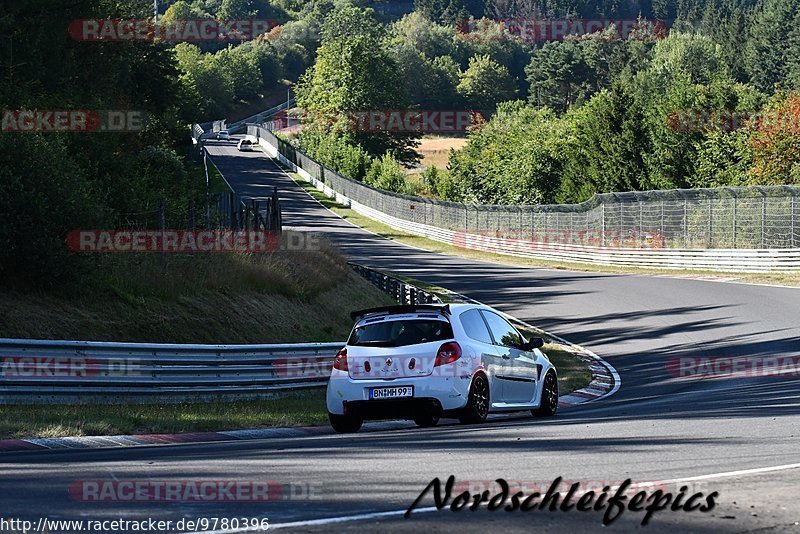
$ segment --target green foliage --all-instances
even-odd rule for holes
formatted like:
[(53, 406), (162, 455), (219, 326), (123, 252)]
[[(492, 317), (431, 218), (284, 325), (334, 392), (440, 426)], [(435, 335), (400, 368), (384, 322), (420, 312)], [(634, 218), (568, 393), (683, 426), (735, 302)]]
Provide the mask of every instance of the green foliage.
[(569, 124), (570, 139), (564, 152), (565, 158), (563, 179), (556, 199), (561, 202), (584, 201), (597, 192), (638, 190), (643, 188), (642, 181), (647, 175), (642, 155), (648, 151), (647, 139), (642, 126), (642, 111), (630, 95), (625, 92), (622, 87), (616, 85), (610, 90), (604, 90), (592, 97), (586, 105), (569, 113), (566, 118)]
[(747, 63), (747, 70), (754, 85), (763, 92), (774, 92), (776, 84), (781, 84), (790, 76), (795, 83), (800, 81), (800, 11), (794, 0), (763, 0), (756, 8), (750, 26), (749, 36), (744, 50)]
[(507, 68), (499, 64), (487, 55), (471, 57), (469, 67), (461, 76), (457, 91), (471, 109), (484, 110), (490, 110), (495, 109), (498, 103), (514, 99), (517, 92), (516, 85), (513, 79), (509, 74)]
[(350, 7), (345, 7), (334, 12), (324, 23), (322, 29), (323, 38), (316, 62), (301, 78), (296, 87), (297, 106), (309, 112), (311, 117), (320, 112), (327, 119), (339, 112), (342, 118), (332, 125), (318, 125), (326, 130), (330, 126), (336, 131), (345, 132), (352, 144), (357, 144), (369, 153), (378, 156), (391, 151), (402, 161), (413, 161), (418, 157), (413, 150), (416, 135), (408, 133), (383, 131), (379, 132), (352, 131), (347, 121), (348, 112), (362, 111), (407, 109), (408, 101), (403, 93), (399, 66), (383, 40), (384, 30), (373, 18), (371, 11)]
[(457, 49), (457, 39), (455, 29), (451, 26), (440, 25), (424, 17), (418, 10), (407, 15), (392, 25), (390, 32), (393, 45), (401, 45), (415, 50), (427, 58), (431, 59), (443, 56), (454, 56)]
[(753, 163), (752, 151), (748, 141), (750, 132), (742, 130), (737, 132), (715, 131), (710, 132), (695, 145), (696, 154), (695, 173), (689, 177), (689, 186), (698, 187), (742, 186), (752, 184), (748, 171)]
[(449, 171), (445, 170), (441, 170), (434, 166), (430, 166), (423, 171), (422, 176), (423, 184), (427, 193), (439, 199), (444, 200), (455, 201), (459, 199), (459, 194), (455, 182), (451, 176)]
[(461, 98), (456, 89), (458, 85), (460, 72), (458, 67), (454, 60), (448, 56), (442, 56), (431, 60), (415, 50), (406, 46), (399, 46), (395, 52), (401, 71), (401, 77), (405, 91), (410, 101), (415, 103), (420, 109), (427, 110), (456, 109), (461, 103)]
[(345, 136), (315, 132), (305, 132), (301, 137), (301, 148), (309, 154), (312, 158), (345, 176), (362, 182), (366, 176), (372, 160), (369, 154), (360, 147), (350, 143)]
[(406, 175), (403, 169), (392, 155), (387, 153), (373, 161), (366, 175), (365, 182), (373, 186), (384, 190), (402, 193), (407, 192), (406, 181)]
[(566, 125), (547, 110), (535, 110), (518, 101), (501, 104), (495, 117), (481, 129), (471, 134), (468, 144), (460, 151), (451, 153), (449, 168), (457, 193), (456, 198), (471, 203), (538, 203), (552, 201), (563, 169), (563, 163), (560, 156), (566, 136)]
[(415, 10), (430, 20), (438, 22), (452, 24), (473, 17), (481, 17), (486, 13), (488, 1), (483, 0), (414, 0)]

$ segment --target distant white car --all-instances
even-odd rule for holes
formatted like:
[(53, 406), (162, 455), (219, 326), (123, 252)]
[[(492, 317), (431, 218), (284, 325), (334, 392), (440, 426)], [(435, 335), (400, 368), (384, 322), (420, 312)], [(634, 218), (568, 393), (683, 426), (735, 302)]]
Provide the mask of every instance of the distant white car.
[(247, 139), (243, 139), (238, 142), (237, 147), (238, 151), (252, 151), (253, 149), (253, 142)]
[(544, 341), (538, 337), (528, 341), (501, 314), (486, 306), (471, 304), (396, 306), (359, 311), (351, 314), (356, 323), (346, 344), (336, 355), (327, 389), (327, 406), (331, 426), (338, 432), (356, 432), (366, 419), (407, 418), (424, 427), (436, 425), (442, 416), (456, 417), (463, 423), (481, 423), (492, 412), (531, 410), (537, 416), (554, 416), (558, 407), (558, 386), (556, 369), (540, 349)]
[(216, 139), (221, 140), (230, 140), (230, 135), (228, 131), (227, 130), (223, 130), (216, 133)]

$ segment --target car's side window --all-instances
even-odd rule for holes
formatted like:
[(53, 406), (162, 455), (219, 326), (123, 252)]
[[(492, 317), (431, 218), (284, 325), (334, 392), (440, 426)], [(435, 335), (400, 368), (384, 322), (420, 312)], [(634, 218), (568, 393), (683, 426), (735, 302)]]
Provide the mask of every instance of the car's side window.
[(460, 321), (467, 335), (474, 340), (489, 344), (492, 344), (492, 339), (485, 323), (478, 310), (474, 309), (460, 314)]
[(496, 343), (507, 347), (520, 348), (522, 345), (522, 338), (515, 328), (502, 317), (494, 312), (481, 311), (486, 320)]

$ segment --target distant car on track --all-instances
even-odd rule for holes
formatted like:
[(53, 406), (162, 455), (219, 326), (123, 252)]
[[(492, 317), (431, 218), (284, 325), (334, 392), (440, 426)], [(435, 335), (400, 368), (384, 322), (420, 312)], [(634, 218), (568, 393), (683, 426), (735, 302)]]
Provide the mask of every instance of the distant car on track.
[(241, 139), (238, 143), (236, 148), (240, 151), (252, 151), (253, 149), (253, 142), (247, 139)]
[(223, 130), (216, 133), (216, 139), (221, 140), (230, 140), (230, 135), (228, 131), (227, 130)]
[(338, 432), (357, 432), (365, 419), (407, 418), (424, 427), (436, 425), (442, 416), (456, 417), (463, 423), (482, 423), (489, 413), (529, 410), (536, 416), (554, 416), (558, 407), (557, 369), (539, 349), (544, 344), (541, 338), (526, 339), (500, 314), (487, 306), (472, 304), (394, 306), (357, 311), (351, 314), (356, 323), (345, 346), (336, 355), (327, 389), (327, 406), (331, 426)]

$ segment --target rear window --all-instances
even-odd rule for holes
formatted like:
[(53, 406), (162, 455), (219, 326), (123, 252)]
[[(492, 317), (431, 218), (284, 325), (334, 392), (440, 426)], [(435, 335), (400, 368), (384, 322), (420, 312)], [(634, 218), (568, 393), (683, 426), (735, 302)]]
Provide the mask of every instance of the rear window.
[(368, 346), (391, 347), (405, 346), (449, 339), (453, 338), (452, 328), (449, 322), (437, 320), (409, 319), (407, 320), (392, 320), (363, 325), (356, 328), (351, 335), (347, 345), (354, 346)]

